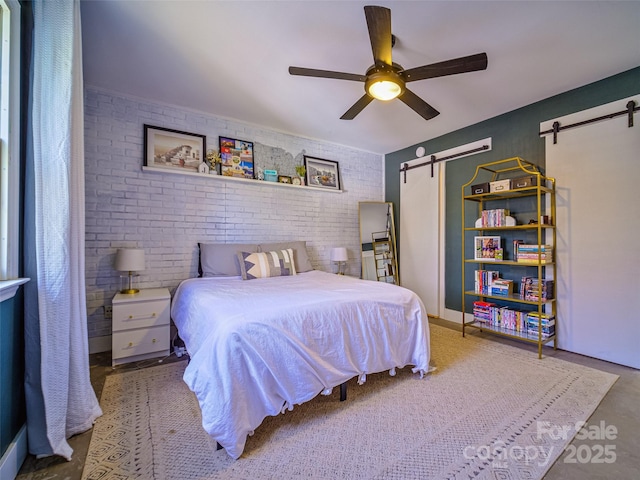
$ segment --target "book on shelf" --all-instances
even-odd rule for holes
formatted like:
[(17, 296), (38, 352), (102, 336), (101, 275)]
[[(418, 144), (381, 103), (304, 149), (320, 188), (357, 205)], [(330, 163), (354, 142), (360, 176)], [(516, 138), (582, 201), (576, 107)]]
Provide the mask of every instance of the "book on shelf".
[(549, 245), (525, 244), (518, 244), (517, 249), (517, 262), (522, 263), (539, 263), (537, 262), (546, 263), (552, 261), (553, 257), (553, 248)]
[(507, 222), (506, 220), (510, 213), (509, 209), (491, 209), (489, 210), (483, 210), (481, 213), (481, 223), (482, 227), (499, 227), (506, 226)]
[(535, 277), (523, 277), (520, 289), (520, 297), (529, 301), (538, 301), (540, 295), (540, 300), (545, 301), (554, 299), (554, 280), (544, 280), (546, 279), (539, 280)]
[(499, 278), (499, 271), (483, 270), (475, 270), (475, 279), (474, 292), (482, 294), (490, 294), (491, 286), (495, 280)]
[(473, 310), (474, 320), (483, 323), (490, 323), (491, 317), (491, 308), (495, 307), (495, 304), (489, 302), (479, 301), (473, 301)]
[(508, 307), (501, 307), (495, 304), (488, 302), (483, 302), (479, 301), (474, 303), (474, 320), (481, 323), (494, 327), (510, 330), (514, 332), (528, 332), (527, 312), (512, 309)]
[(518, 257), (518, 249), (520, 244), (524, 243), (524, 241), (522, 240), (513, 240), (513, 260), (517, 261)]
[(490, 288), (490, 294), (497, 296), (509, 296), (513, 291), (513, 281), (506, 279), (498, 278), (493, 281)]
[(555, 334), (555, 316), (543, 313), (541, 316), (538, 312), (529, 312), (527, 315), (527, 329), (529, 334), (536, 334), (541, 333), (542, 337), (546, 338)]

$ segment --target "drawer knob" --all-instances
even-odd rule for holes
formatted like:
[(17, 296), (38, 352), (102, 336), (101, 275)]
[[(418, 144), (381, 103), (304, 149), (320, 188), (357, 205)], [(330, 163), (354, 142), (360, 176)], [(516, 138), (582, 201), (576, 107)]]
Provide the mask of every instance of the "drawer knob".
[(129, 319), (133, 319), (133, 315), (129, 315), (128, 319), (129, 317)]
[(156, 339), (154, 339), (156, 338), (152, 339), (152, 343), (156, 343)]
[(133, 343), (131, 342), (129, 342), (128, 346), (131, 347), (133, 346)]
[(156, 315), (156, 314), (154, 311), (152, 314), (152, 317), (155, 317)]

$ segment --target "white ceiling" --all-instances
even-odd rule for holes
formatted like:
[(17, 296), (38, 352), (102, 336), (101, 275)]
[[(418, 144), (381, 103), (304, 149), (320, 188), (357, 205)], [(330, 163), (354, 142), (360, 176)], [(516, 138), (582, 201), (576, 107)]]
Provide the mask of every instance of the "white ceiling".
[[(378, 153), (392, 152), (621, 72), (640, 66), (640, 1), (241, 1), (91, 0), (82, 2), (84, 74), (85, 84), (234, 119), (301, 136), (328, 141)], [(394, 61), (406, 69), (481, 52), (488, 54), (488, 69), (483, 71), (408, 83), (410, 89), (442, 113), (427, 122), (400, 101), (373, 102), (352, 121), (338, 119), (364, 93), (364, 83), (288, 75), (289, 65), (361, 74), (374, 63), (363, 8), (367, 3), (391, 8), (392, 29), (398, 40), (392, 52)]]

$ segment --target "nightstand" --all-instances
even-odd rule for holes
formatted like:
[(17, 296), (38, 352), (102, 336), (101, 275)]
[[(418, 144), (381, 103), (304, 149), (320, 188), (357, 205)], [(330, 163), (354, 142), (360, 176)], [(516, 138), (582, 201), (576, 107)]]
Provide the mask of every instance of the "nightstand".
[(153, 289), (141, 289), (137, 294), (125, 294), (119, 293), (114, 296), (112, 302), (113, 310), (112, 333), (112, 366), (157, 357), (170, 355), (170, 304), (171, 298), (168, 288), (155, 288)]

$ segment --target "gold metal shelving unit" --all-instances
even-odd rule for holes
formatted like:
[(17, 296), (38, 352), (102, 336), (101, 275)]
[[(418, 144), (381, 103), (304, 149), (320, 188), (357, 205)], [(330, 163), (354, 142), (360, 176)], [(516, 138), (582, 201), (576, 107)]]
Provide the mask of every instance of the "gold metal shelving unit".
[[(536, 344), (538, 348), (538, 357), (542, 358), (542, 346), (553, 341), (554, 350), (557, 346), (558, 323), (556, 298), (557, 290), (555, 285), (553, 299), (542, 300), (543, 280), (553, 280), (557, 278), (554, 258), (546, 261), (539, 260), (529, 263), (522, 263), (513, 259), (493, 260), (465, 258), (466, 241), (474, 236), (497, 235), (501, 232), (521, 232), (536, 239), (530, 243), (537, 244), (539, 249), (546, 244), (551, 246), (555, 255), (556, 241), (556, 229), (554, 224), (556, 217), (555, 179), (542, 174), (538, 166), (517, 157), (511, 158), (478, 165), (472, 179), (462, 186), (462, 335), (471, 328)], [(489, 266), (535, 267), (538, 284), (537, 300), (525, 300), (516, 292), (507, 296), (483, 294), (467, 287), (467, 268), (485, 269)], [(539, 323), (537, 332), (511, 330), (500, 326), (489, 325), (474, 319), (470, 321), (466, 319), (466, 305), (468, 297), (474, 297), (482, 301), (490, 301), (502, 306), (506, 302), (522, 306), (525, 311), (537, 311), (540, 319), (545, 314), (555, 317), (555, 331), (553, 335), (544, 336), (542, 322)], [(484, 210), (488, 201), (493, 204), (524, 197), (535, 197), (535, 205), (536, 223), (523, 225), (490, 227), (468, 225), (466, 206), (470, 202), (476, 205), (478, 215)], [(521, 188), (476, 194), (471, 193), (471, 185), (519, 177), (534, 176), (537, 184)], [(546, 224), (540, 223), (543, 215), (547, 215), (550, 220)]]

